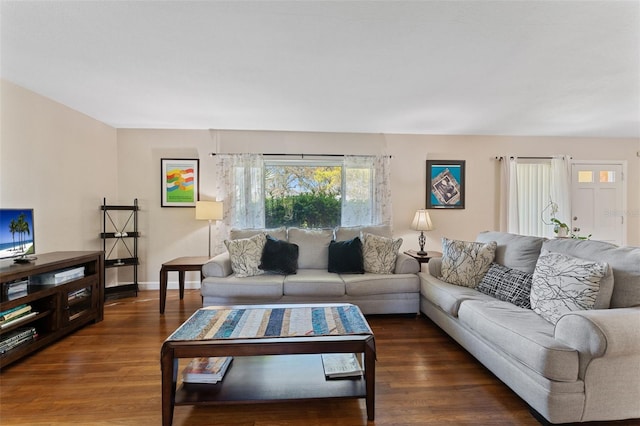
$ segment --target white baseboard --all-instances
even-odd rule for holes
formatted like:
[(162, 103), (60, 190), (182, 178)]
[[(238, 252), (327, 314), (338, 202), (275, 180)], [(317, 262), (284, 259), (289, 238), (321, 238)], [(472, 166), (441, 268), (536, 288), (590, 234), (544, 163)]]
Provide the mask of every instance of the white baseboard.
[[(160, 285), (159, 287), (159, 282), (139, 282), (138, 287), (140, 291), (150, 290), (154, 290), (159, 291)], [(185, 289), (200, 289), (200, 281), (185, 281)], [(177, 281), (172, 282), (170, 280), (167, 284), (167, 290), (179, 290), (179, 285)]]

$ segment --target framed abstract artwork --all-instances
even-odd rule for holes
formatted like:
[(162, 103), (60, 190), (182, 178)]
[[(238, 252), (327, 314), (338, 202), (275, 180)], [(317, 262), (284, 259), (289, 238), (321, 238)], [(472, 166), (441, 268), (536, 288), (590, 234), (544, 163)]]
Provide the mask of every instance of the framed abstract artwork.
[(163, 158), (161, 161), (161, 207), (195, 207), (196, 203), (199, 199), (199, 159), (169, 159)]
[(426, 197), (426, 208), (431, 209), (465, 209), (465, 161), (451, 160), (427, 160)]

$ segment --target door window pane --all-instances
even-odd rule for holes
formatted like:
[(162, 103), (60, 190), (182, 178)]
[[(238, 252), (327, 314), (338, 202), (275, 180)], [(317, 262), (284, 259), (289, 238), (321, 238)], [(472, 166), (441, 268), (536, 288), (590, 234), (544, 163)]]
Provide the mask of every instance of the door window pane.
[(594, 181), (593, 178), (593, 171), (583, 170), (582, 171), (578, 171), (578, 182), (581, 183), (591, 183)]
[(602, 183), (615, 183), (616, 181), (615, 171), (600, 171), (599, 174), (599, 182)]

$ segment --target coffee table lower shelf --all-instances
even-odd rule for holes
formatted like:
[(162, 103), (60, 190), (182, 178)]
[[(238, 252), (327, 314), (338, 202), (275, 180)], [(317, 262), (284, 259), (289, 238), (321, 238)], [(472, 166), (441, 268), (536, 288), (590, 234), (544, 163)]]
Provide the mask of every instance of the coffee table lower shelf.
[(185, 383), (176, 391), (175, 405), (206, 405), (271, 402), (275, 400), (284, 401), (307, 399), (325, 399), (366, 398), (366, 383), (363, 377), (332, 379), (326, 379), (320, 353), (295, 355), (241, 356), (234, 358), (222, 381), (215, 384), (201, 384)]

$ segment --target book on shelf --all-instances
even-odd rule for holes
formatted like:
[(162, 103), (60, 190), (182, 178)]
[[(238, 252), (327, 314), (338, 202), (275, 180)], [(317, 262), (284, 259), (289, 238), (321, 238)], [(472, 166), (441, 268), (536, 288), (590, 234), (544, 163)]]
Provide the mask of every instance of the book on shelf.
[(23, 314), (19, 316), (9, 319), (10, 320), (0, 322), (0, 329), (4, 329), (25, 321), (37, 315), (38, 313), (39, 312), (29, 310), (30, 311)]
[(30, 306), (26, 304), (22, 304), (13, 308), (0, 312), (0, 321), (5, 321), (11, 318), (16, 317), (31, 310)]
[(362, 376), (362, 369), (358, 360), (354, 353), (326, 353), (321, 354), (325, 375), (328, 378), (338, 378), (357, 377)]
[(89, 296), (91, 292), (90, 288), (81, 288), (83, 289), (76, 290), (68, 293), (68, 301), (70, 301), (81, 298), (85, 298)]
[(0, 355), (24, 343), (30, 342), (37, 337), (37, 333), (35, 327), (24, 327), (16, 330), (4, 336), (0, 339)]
[(202, 357), (192, 359), (183, 371), (183, 381), (186, 383), (197, 383), (214, 384), (222, 380), (227, 369), (233, 358), (229, 356), (227, 357)]

